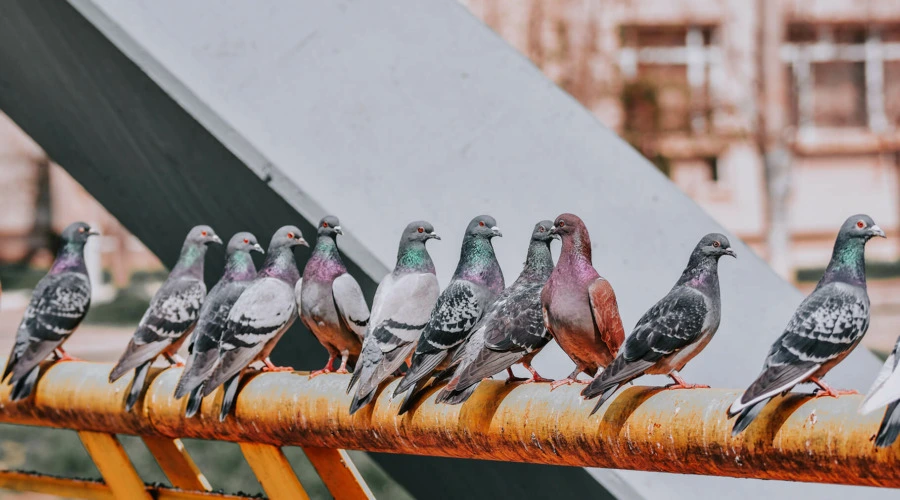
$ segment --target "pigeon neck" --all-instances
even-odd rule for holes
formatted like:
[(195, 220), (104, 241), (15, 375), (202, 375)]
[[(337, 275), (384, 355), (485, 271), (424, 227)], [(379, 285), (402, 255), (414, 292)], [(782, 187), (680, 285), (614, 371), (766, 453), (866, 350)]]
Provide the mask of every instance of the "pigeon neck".
[(718, 257), (709, 256), (700, 254), (695, 254), (691, 256), (688, 264), (676, 285), (686, 285), (695, 288), (705, 290), (718, 290), (719, 285), (717, 269), (718, 265)]
[(840, 281), (862, 286), (866, 285), (864, 250), (866, 241), (861, 238), (839, 238), (835, 245), (831, 260), (819, 284), (820, 285), (836, 281)]
[(281, 280), (293, 287), (299, 279), (300, 275), (296, 263), (291, 247), (285, 246), (272, 249), (270, 248), (262, 269), (259, 273), (259, 277), (273, 277)]
[(548, 278), (554, 267), (549, 241), (531, 241), (529, 247), (524, 268), (523, 273), (530, 276)]
[(256, 269), (251, 255), (245, 251), (236, 251), (228, 256), (225, 267), (222, 280), (231, 281), (244, 281), (252, 279), (256, 273)]
[(321, 281), (330, 281), (347, 272), (345, 265), (343, 263), (334, 238), (330, 236), (320, 236), (317, 240), (314, 250), (304, 269), (304, 279), (311, 279)]
[(586, 231), (582, 230), (577, 230), (563, 239), (560, 259), (561, 263), (573, 263), (580, 260), (585, 261), (588, 265), (592, 265), (592, 251), (590, 238)]
[(467, 235), (464, 239), (458, 266), (452, 278), (465, 280), (483, 284), (492, 289), (498, 289), (498, 294), (503, 288), (503, 280), (502, 271), (497, 261), (491, 241), (487, 238)]
[(187, 275), (193, 276), (202, 279), (204, 268), (205, 255), (207, 248), (205, 244), (198, 245), (196, 244), (185, 244), (182, 249), (180, 256), (175, 266), (169, 274), (176, 277)]
[(50, 275), (65, 272), (77, 272), (86, 273), (86, 267), (83, 254), (84, 252), (84, 243), (67, 242), (60, 249), (50, 271)]
[(436, 274), (435, 267), (423, 241), (415, 241), (411, 242), (406, 242), (400, 247), (394, 272), (395, 275), (412, 272), (418, 272)]

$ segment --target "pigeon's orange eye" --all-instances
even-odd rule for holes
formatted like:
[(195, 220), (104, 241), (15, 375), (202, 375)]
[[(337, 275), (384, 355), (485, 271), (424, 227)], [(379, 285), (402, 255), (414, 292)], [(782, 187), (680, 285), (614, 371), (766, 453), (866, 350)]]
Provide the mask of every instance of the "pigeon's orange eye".
[(712, 245), (716, 248), (720, 247), (720, 242), (718, 241), (714, 241)]
[(249, 239), (246, 239), (246, 238), (242, 241), (246, 244), (249, 244)]
[(205, 236), (203, 237), (207, 236), (208, 232), (207, 234), (207, 231), (202, 231), (201, 234), (201, 236)]
[(330, 225), (326, 222), (323, 222), (322, 224), (323, 228), (328, 228), (329, 226)]
[(479, 224), (479, 226), (483, 227), (484, 225), (485, 227), (485, 223), (482, 221), (480, 221)]
[(289, 239), (293, 239), (294, 237), (294, 233), (290, 232), (287, 235), (287, 236)]
[(856, 223), (857, 227), (861, 229), (865, 227), (866, 225), (864, 221), (861, 220)]
[(541, 232), (545, 232), (545, 231), (544, 227), (540, 227), (539, 230)]
[(85, 232), (85, 228), (83, 227), (79, 227), (78, 231), (81, 233), (84, 233)]
[(422, 227), (418, 227), (417, 231), (419, 232), (417, 233), (422, 233), (424, 232), (424, 228)]
[(561, 221), (558, 222), (557, 226), (560, 227), (565, 227), (565, 222), (561, 220)]

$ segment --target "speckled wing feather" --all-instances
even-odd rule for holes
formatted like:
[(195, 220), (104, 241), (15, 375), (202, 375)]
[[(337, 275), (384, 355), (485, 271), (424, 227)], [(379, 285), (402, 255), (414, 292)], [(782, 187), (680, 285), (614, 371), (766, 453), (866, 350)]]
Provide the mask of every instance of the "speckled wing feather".
[(772, 347), (766, 360), (763, 371), (737, 402), (731, 408), (730, 413), (734, 414), (742, 409), (782, 392), (805, 380), (822, 366), (842, 358), (857, 345), (868, 328), (869, 320), (869, 299), (864, 289), (840, 282), (832, 282), (819, 288), (803, 301), (787, 326), (785, 331)]
[(626, 383), (640, 375), (660, 359), (688, 346), (699, 338), (708, 310), (706, 302), (701, 292), (692, 288), (682, 286), (675, 288), (641, 317), (632, 333), (624, 343), (624, 352), (582, 392), (583, 397), (591, 398), (603, 393), (613, 387)]
[(143, 316), (125, 352), (111, 372), (110, 380), (115, 381), (128, 371), (159, 355), (164, 349), (190, 331), (197, 320), (206, 294), (206, 287), (203, 281), (193, 278), (183, 278), (166, 282), (154, 296), (149, 307)]
[(588, 290), (591, 305), (594, 318), (599, 331), (600, 339), (607, 347), (610, 353), (615, 356), (625, 337), (624, 330), (618, 309), (616, 297), (612, 287), (608, 281), (602, 278), (598, 278), (590, 286)]
[(343, 274), (334, 280), (332, 286), (332, 291), (336, 307), (341, 319), (347, 328), (356, 333), (361, 339), (364, 337), (369, 320), (370, 313), (361, 289), (356, 280), (349, 274)]
[(87, 276), (81, 273), (70, 272), (44, 277), (33, 292), (32, 297), (17, 331), (15, 343), (2, 378), (12, 373), (10, 384), (14, 384), (42, 361), (74, 331), (86, 315), (90, 305), (91, 289)]
[(277, 278), (267, 277), (256, 281), (243, 292), (230, 310), (219, 352), (220, 361), (215, 371), (203, 390), (204, 396), (209, 394), (217, 387), (252, 363), (268, 343), (286, 330), (297, 317), (297, 307), (293, 288)]
[(474, 284), (464, 280), (456, 280), (451, 283), (441, 295), (418, 342), (412, 365), (395, 391), (395, 395), (402, 393), (427, 376), (443, 361), (450, 351), (464, 342), (473, 327), (482, 315), (484, 305), (479, 303)]

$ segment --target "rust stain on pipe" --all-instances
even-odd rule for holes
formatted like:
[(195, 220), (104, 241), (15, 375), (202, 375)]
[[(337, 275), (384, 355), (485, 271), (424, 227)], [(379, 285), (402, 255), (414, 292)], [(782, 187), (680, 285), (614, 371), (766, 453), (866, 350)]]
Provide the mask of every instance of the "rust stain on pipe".
[(108, 385), (109, 364), (66, 362), (49, 367), (37, 386), (34, 398), (17, 404), (8, 402), (8, 386), (0, 387), (0, 422), (175, 438), (184, 437), (284, 445), (290, 445), (564, 465), (888, 487), (900, 487), (900, 445), (877, 450), (870, 439), (879, 426), (881, 414), (860, 415), (856, 412), (861, 396), (815, 399), (798, 393), (775, 399), (743, 435), (732, 437), (725, 411), (741, 391), (717, 389), (675, 390), (633, 387), (621, 392), (594, 416), (588, 416), (594, 403), (580, 399), (580, 387), (564, 387), (551, 392), (546, 384), (506, 385), (501, 381), (485, 381), (464, 406), (433, 405), (434, 390), (409, 414), (397, 417), (398, 402), (389, 400), (396, 379), (381, 391), (373, 404), (353, 416), (347, 415), (350, 398), (345, 392), (349, 376), (331, 374), (310, 379), (302, 373), (268, 373), (247, 377), (237, 401), (235, 416), (220, 424), (217, 419), (220, 391), (207, 398), (196, 418), (183, 419), (185, 400), (175, 401), (172, 396), (181, 368), (154, 372), (146, 394), (131, 414), (123, 411), (128, 378)]

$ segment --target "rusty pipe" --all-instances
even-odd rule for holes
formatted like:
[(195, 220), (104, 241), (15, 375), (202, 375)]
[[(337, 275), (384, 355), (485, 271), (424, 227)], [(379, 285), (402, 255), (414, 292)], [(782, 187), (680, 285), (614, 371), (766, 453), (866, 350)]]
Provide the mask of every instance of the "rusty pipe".
[(564, 387), (551, 392), (546, 384), (505, 384), (501, 381), (485, 381), (465, 405), (433, 405), (434, 388), (408, 415), (397, 416), (398, 401), (389, 400), (396, 380), (381, 391), (374, 403), (351, 417), (347, 411), (351, 397), (345, 394), (348, 376), (331, 374), (310, 379), (303, 373), (266, 373), (247, 376), (237, 400), (235, 414), (222, 424), (217, 420), (220, 391), (207, 398), (195, 419), (183, 419), (185, 400), (173, 400), (172, 393), (182, 369), (175, 368), (152, 372), (148, 389), (132, 413), (123, 412), (128, 378), (108, 384), (109, 364), (66, 362), (46, 367), (32, 398), (15, 404), (8, 401), (8, 385), (0, 387), (0, 422), (117, 433), (317, 447), (564, 465), (888, 487), (900, 487), (900, 446), (876, 450), (871, 440), (882, 416), (877, 412), (863, 417), (856, 412), (861, 397), (819, 398), (796, 394), (774, 399), (745, 433), (732, 438), (725, 410), (741, 392), (721, 389), (668, 390), (636, 386), (621, 392), (593, 416), (588, 416), (594, 403), (580, 399), (578, 386)]

